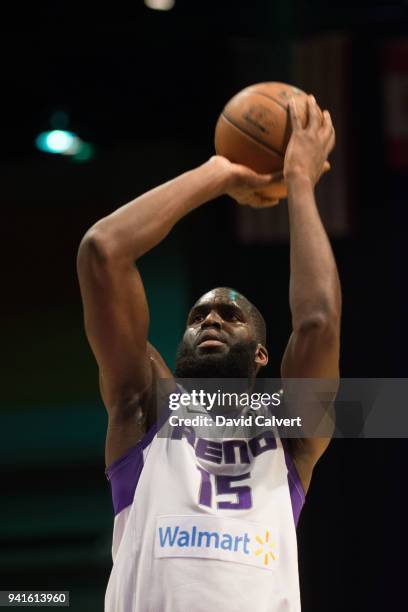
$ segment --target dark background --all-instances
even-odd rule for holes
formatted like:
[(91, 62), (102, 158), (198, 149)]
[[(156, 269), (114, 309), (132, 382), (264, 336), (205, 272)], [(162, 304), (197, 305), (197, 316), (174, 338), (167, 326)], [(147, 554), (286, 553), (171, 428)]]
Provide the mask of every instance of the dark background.
[[(112, 517), (109, 486), (104, 477), (103, 451), (106, 416), (98, 394), (97, 369), (83, 333), (81, 302), (75, 272), (76, 251), (81, 238), (92, 223), (140, 193), (206, 160), (212, 154), (215, 120), (228, 98), (253, 82), (283, 80), (313, 91), (322, 105), (332, 104), (339, 145), (331, 175), (322, 179), (322, 196), (344, 292), (341, 370), (346, 377), (402, 377), (406, 375), (406, 266), (408, 142), (407, 2), (335, 2), (288, 0), (177, 2), (173, 10), (165, 13), (150, 10), (139, 0), (129, 8), (116, 2), (107, 6), (48, 2), (4, 12), (0, 28), (3, 108), (1, 138), (3, 349), (1, 420), (1, 456), (0, 589), (70, 589), (73, 611), (100, 610), (110, 569)], [(404, 497), (407, 441), (397, 440), (335, 440), (317, 467), (299, 527), (299, 555), (303, 611), (308, 612), (349, 610), (363, 612), (405, 608), (404, 585), (406, 513)], [(251, 213), (251, 240), (242, 239), (242, 223), (250, 222), (227, 197), (200, 209), (179, 223), (170, 236), (140, 262), (151, 309), (151, 339), (171, 366), (189, 306), (202, 293), (219, 284), (235, 287), (256, 303), (267, 319), (271, 364), (266, 375), (275, 376), (291, 328), (288, 304), (288, 240), (273, 229), (286, 207), (266, 212), (271, 234), (257, 241), (261, 228), (257, 210)], [(39, 132), (50, 129), (50, 117), (57, 110), (69, 114), (70, 128), (95, 146), (96, 158), (82, 164), (36, 151), (32, 142)], [(401, 137), (388, 125), (395, 108), (390, 76), (400, 82)], [(330, 224), (333, 202), (346, 213), (343, 225)], [(342, 68), (318, 50), (334, 44)], [(316, 47), (316, 64), (306, 66), (298, 57)]]

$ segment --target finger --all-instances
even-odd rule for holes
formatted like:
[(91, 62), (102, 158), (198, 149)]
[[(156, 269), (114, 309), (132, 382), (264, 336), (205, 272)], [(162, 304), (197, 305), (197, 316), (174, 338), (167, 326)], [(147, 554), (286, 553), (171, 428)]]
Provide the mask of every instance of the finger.
[(335, 132), (330, 113), (328, 110), (324, 110), (323, 113), (323, 120), (321, 130), (321, 132), (326, 139), (329, 140), (333, 136), (331, 135)]
[(307, 99), (308, 117), (308, 127), (312, 129), (312, 130), (316, 130), (320, 128), (321, 124), (321, 118), (317, 104), (314, 95), (309, 95)]
[(292, 97), (289, 102), (288, 108), (291, 121), (292, 129), (293, 131), (298, 130), (302, 128), (301, 122), (299, 117), (294, 97)]
[(333, 126), (332, 120), (330, 112), (326, 109), (323, 112), (323, 116), (322, 129), (324, 129), (324, 130), (332, 128)]
[(273, 174), (269, 173), (270, 174), (254, 174), (252, 178), (248, 183), (248, 187), (251, 189), (257, 189), (268, 186), (274, 181)]
[(328, 155), (333, 149), (335, 145), (335, 130), (331, 118), (329, 111), (325, 110), (323, 113), (323, 122), (322, 127), (320, 133), (322, 137)]
[(335, 131), (333, 130), (331, 134), (330, 139), (328, 145), (328, 153), (329, 153), (334, 149), (335, 145), (335, 140), (336, 142), (335, 135)]
[(240, 200), (236, 200), (236, 202), (240, 205), (245, 206), (249, 206), (252, 208), (259, 208), (263, 206), (264, 206), (263, 201), (263, 199), (258, 195), (260, 194), (253, 193), (249, 196), (248, 196), (244, 199)]
[(275, 205), (279, 203), (279, 199), (269, 197), (262, 193), (258, 192), (254, 192), (251, 196), (250, 201), (250, 205), (256, 208), (261, 208), (270, 207)]
[(281, 170), (276, 172), (267, 174), (258, 174), (254, 173), (251, 175), (250, 182), (248, 182), (249, 186), (254, 189), (258, 189), (269, 186), (274, 183), (279, 182), (283, 179), (283, 170)]

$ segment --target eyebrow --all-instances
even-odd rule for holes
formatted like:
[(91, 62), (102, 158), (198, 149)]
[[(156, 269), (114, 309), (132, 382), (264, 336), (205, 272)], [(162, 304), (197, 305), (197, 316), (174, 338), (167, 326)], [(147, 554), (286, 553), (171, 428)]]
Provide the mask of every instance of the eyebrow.
[(216, 303), (212, 302), (207, 302), (193, 307), (188, 316), (189, 321), (193, 315), (198, 314), (202, 314), (209, 311), (213, 308), (231, 312), (232, 311), (238, 312), (246, 318), (248, 318), (244, 310), (238, 304), (225, 301), (226, 302), (217, 301)]

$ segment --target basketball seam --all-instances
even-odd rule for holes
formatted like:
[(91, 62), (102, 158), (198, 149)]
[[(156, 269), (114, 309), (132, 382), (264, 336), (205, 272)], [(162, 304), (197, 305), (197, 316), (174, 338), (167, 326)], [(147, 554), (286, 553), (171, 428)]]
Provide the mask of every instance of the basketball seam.
[(226, 115), (225, 111), (223, 111), (222, 115), (227, 122), (229, 123), (235, 128), (244, 133), (247, 137), (263, 147), (269, 151), (273, 152), (275, 154), (280, 158), (283, 159), (283, 157), (281, 153), (272, 147), (258, 139), (252, 134), (247, 131), (240, 126), (235, 123), (231, 118)]
[(279, 106), (280, 106), (286, 113), (288, 109), (284, 105), (284, 104), (272, 96), (260, 91), (252, 91), (251, 93), (263, 96), (273, 101)]

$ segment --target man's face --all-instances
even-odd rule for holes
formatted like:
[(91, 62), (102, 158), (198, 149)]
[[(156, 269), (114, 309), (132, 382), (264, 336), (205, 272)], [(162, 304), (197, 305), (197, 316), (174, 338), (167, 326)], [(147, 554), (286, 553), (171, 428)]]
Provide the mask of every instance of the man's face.
[(185, 378), (200, 377), (225, 377), (234, 378), (252, 376), (256, 370), (255, 359), (258, 345), (254, 325), (248, 308), (234, 291), (214, 290), (206, 294), (194, 305), (189, 314), (185, 333), (177, 352), (176, 363), (176, 376)]

